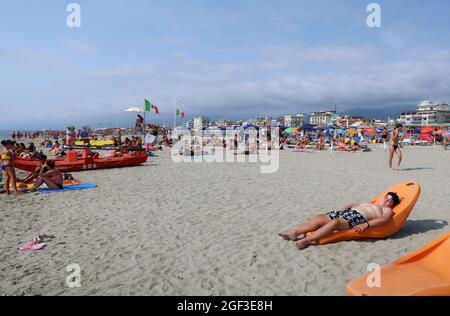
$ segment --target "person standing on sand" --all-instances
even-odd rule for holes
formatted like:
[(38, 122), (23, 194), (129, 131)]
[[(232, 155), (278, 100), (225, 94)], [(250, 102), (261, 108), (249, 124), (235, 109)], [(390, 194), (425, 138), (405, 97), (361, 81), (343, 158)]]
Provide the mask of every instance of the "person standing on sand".
[(389, 161), (388, 159), (389, 168), (392, 169), (392, 165), (393, 161), (394, 153), (398, 156), (397, 170), (399, 170), (401, 162), (402, 162), (403, 156), (400, 146), (399, 141), (400, 132), (403, 126), (401, 124), (397, 124), (394, 130), (391, 135), (391, 141), (389, 153)]
[(10, 193), (10, 189), (11, 187), (14, 194), (18, 194), (16, 179), (16, 175), (14, 167), (14, 161), (16, 156), (13, 150), (13, 141), (8, 140), (3, 142), (2, 140), (1, 145), (5, 147), (5, 151), (1, 152), (1, 170), (4, 174), (4, 179), (6, 193), (9, 195)]
[(388, 128), (384, 128), (381, 134), (383, 145), (383, 150), (387, 151), (387, 145), (389, 133), (387, 129)]

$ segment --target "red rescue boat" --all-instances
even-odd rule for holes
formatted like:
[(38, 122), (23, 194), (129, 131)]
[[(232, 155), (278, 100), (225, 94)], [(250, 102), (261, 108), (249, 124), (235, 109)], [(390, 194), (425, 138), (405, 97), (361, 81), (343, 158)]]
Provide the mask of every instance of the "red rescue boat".
[[(78, 172), (92, 170), (103, 169), (118, 168), (134, 166), (145, 163), (148, 159), (148, 155), (146, 152), (118, 153), (109, 154), (102, 157), (93, 156), (88, 156), (85, 150), (80, 158), (78, 156), (76, 151), (69, 151), (67, 157), (64, 158), (54, 159), (56, 168), (63, 172)], [(35, 170), (39, 165), (39, 161), (28, 159), (18, 158), (14, 160), (14, 166), (15, 168), (31, 172)]]

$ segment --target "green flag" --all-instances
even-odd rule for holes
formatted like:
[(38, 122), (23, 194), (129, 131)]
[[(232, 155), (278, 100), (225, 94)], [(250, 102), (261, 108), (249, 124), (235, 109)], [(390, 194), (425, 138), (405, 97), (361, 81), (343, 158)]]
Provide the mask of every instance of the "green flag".
[(151, 112), (151, 103), (149, 101), (145, 99), (145, 111), (147, 112)]

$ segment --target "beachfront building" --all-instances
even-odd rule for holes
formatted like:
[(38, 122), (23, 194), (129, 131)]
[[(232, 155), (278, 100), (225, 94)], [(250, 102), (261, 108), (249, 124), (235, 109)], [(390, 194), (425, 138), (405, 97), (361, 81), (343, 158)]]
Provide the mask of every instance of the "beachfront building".
[(318, 112), (311, 112), (309, 122), (310, 120), (310, 124), (314, 125), (323, 126), (330, 125), (334, 125), (336, 122), (338, 118), (336, 111), (322, 111)]
[(289, 127), (303, 127), (301, 126), (305, 125), (305, 117), (303, 113), (297, 115), (296, 116), (288, 115), (284, 117), (284, 126)]
[(271, 125), (272, 121), (272, 117), (261, 117), (259, 118), (251, 119), (248, 123), (252, 125), (259, 126), (267, 126)]
[(285, 117), (276, 117), (278, 118), (273, 118), (271, 121), (271, 126), (283, 126), (285, 121), (284, 118)]
[(193, 119), (193, 129), (196, 130), (201, 130), (205, 127), (208, 127), (210, 122), (209, 118), (204, 116), (200, 116)]
[(234, 125), (232, 121), (226, 120), (219, 120), (213, 123), (214, 126), (222, 127), (224, 128), (229, 127)]
[(341, 116), (337, 117), (336, 122), (336, 126), (340, 127), (341, 128), (348, 128), (352, 126), (364, 126), (369, 127), (373, 125), (373, 121), (370, 119), (362, 116), (358, 116), (346, 115), (342, 117)]
[(421, 102), (417, 107), (416, 111), (407, 112), (402, 114), (398, 120), (398, 122), (406, 126), (429, 126), (442, 124), (446, 124), (450, 123), (450, 106), (446, 103), (438, 102), (434, 102), (426, 100)]
[(187, 123), (186, 121), (185, 127), (191, 129), (193, 129), (194, 124), (194, 120), (193, 119), (189, 120)]

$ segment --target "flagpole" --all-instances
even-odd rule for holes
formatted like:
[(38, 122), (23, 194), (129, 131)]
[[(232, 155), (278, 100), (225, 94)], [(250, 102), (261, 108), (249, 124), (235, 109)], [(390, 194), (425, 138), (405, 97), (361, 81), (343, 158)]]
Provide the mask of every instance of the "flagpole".
[(143, 130), (143, 135), (145, 139), (145, 132), (146, 118), (146, 109), (144, 109), (144, 115)]
[(176, 128), (177, 112), (177, 96), (175, 99), (174, 119), (174, 133)]

